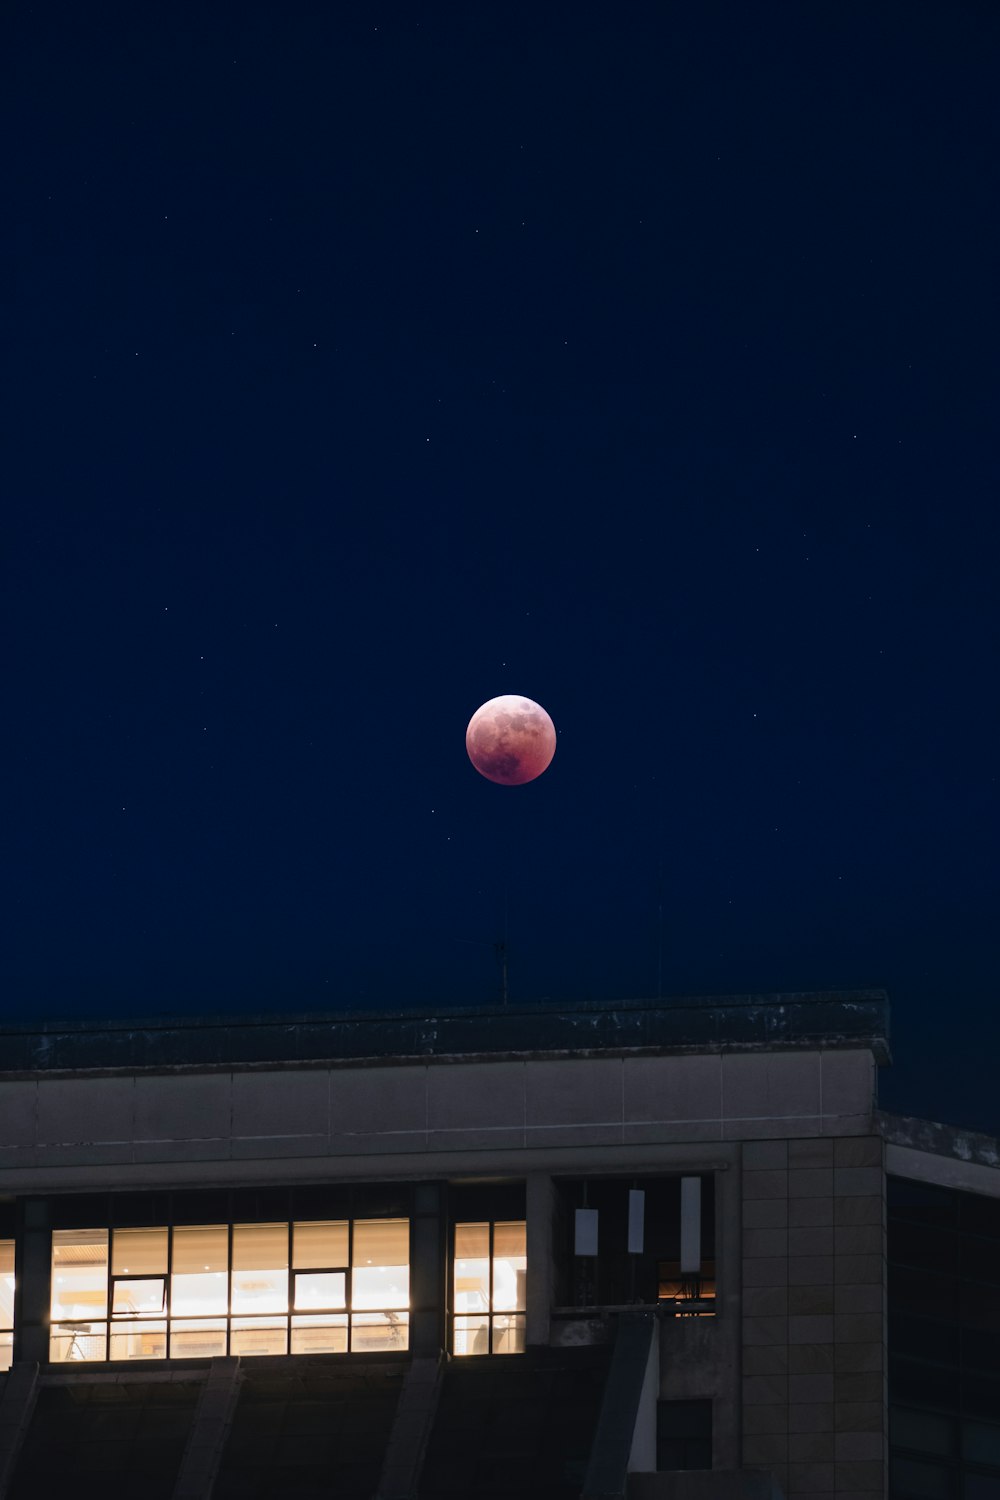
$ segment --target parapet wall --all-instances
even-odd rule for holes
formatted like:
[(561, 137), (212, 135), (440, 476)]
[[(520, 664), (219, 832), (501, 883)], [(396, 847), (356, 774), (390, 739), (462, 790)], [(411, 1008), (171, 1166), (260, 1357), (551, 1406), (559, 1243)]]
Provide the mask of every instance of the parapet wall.
[(0, 1190), (23, 1192), (102, 1185), (148, 1185), (159, 1181), (264, 1180), (315, 1175), (325, 1160), (342, 1175), (435, 1172), (489, 1157), (494, 1170), (534, 1170), (565, 1161), (567, 1153), (607, 1154), (608, 1165), (646, 1162), (663, 1145), (859, 1134), (870, 1130), (875, 1090), (875, 1059), (868, 1048), (855, 1050), (723, 1053), (410, 1064), (247, 1071), (143, 1073), (89, 1078), (58, 1076), (0, 1082)]

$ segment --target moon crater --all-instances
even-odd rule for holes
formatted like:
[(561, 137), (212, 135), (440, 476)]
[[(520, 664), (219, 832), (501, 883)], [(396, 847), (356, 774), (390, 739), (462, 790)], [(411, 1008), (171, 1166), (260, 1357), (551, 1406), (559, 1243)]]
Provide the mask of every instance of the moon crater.
[(555, 727), (548, 713), (535, 701), (516, 695), (504, 695), (485, 702), (471, 718), (466, 734), (466, 746), (472, 765), (486, 778), (500, 785), (519, 785), (537, 779), (551, 763), (556, 747)]

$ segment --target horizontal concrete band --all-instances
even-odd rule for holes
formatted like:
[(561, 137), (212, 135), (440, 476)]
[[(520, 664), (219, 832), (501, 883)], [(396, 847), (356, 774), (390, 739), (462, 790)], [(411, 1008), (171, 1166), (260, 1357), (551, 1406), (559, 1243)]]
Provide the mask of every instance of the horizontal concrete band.
[(0, 1174), (79, 1166), (142, 1166), (171, 1162), (278, 1160), (608, 1147), (859, 1133), (870, 1129), (875, 1067), (870, 1050), (517, 1061), (201, 1074), (143, 1074), (97, 1079), (50, 1078), (0, 1082)]
[[(433, 1177), (449, 1177), (482, 1170), (482, 1158), (473, 1151), (450, 1151), (433, 1154), (412, 1152), (240, 1160), (229, 1158), (190, 1160), (175, 1156), (162, 1162), (9, 1168), (0, 1173), (0, 1190), (15, 1194), (55, 1191), (140, 1190), (155, 1187), (284, 1186), (325, 1181), (403, 1180), (418, 1181)], [(490, 1174), (514, 1177), (536, 1174), (602, 1174), (724, 1171), (736, 1164), (739, 1144), (719, 1143), (712, 1145), (688, 1144), (517, 1148), (490, 1153)]]
[(958, 1160), (954, 1157), (932, 1154), (928, 1151), (890, 1143), (886, 1143), (886, 1171), (892, 1175), (992, 1197), (1000, 1197), (1000, 1172), (994, 1167), (976, 1162)]

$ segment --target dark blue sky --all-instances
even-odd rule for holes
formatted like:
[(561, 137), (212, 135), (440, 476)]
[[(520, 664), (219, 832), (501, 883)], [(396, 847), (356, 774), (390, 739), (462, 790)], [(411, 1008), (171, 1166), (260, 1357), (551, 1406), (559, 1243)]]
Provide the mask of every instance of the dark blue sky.
[[(496, 998), (506, 890), (512, 997), (604, 997), (886, 984), (894, 1004), (896, 1066), (882, 1090), (890, 1107), (998, 1129), (997, 1060), (997, 349), (999, 13), (994, 3), (438, 4), (11, 4), (0, 24), (5, 153), (2, 378), (4, 752), (2, 997), (9, 1016), (46, 1017), (484, 1003)], [(506, 691), (539, 699), (560, 730), (553, 767), (530, 787), (501, 789), (477, 776), (464, 755), (464, 725), (480, 701)]]

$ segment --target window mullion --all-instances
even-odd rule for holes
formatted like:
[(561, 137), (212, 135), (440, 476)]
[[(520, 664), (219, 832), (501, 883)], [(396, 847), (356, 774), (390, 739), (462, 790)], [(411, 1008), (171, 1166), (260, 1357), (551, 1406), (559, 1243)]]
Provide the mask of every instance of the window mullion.
[(448, 1257), (448, 1265), (447, 1318), (449, 1327), (450, 1351), (454, 1356), (456, 1339), (457, 1317), (456, 1303), (457, 1239), (457, 1224), (454, 1219), (450, 1202), (448, 1208), (448, 1233), (447, 1237)]
[(109, 1226), (108, 1233), (107, 1280), (105, 1358), (105, 1362), (110, 1362), (112, 1316), (114, 1281), (112, 1272), (114, 1253), (114, 1239), (116, 1231), (113, 1227)]
[(171, 1200), (169, 1219), (167, 1226), (167, 1282), (165, 1304), (165, 1310), (167, 1330), (166, 1337), (166, 1352), (169, 1359), (172, 1355), (172, 1330), (173, 1266), (174, 1230), (173, 1221), (172, 1202)]
[(232, 1221), (232, 1213), (230, 1209), (227, 1242), (227, 1257), (228, 1261), (227, 1270), (227, 1286), (228, 1290), (226, 1326), (226, 1353), (230, 1355), (233, 1293), (233, 1257), (234, 1227)]
[(347, 1322), (347, 1353), (353, 1353), (354, 1314), (353, 1303), (354, 1234), (354, 1217), (348, 1219), (348, 1262), (346, 1282)]
[(489, 1229), (488, 1251), (489, 1257), (489, 1278), (488, 1285), (489, 1289), (488, 1330), (489, 1335), (488, 1348), (491, 1355), (495, 1352), (494, 1347), (494, 1247), (495, 1221), (489, 1220)]

